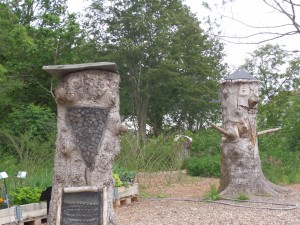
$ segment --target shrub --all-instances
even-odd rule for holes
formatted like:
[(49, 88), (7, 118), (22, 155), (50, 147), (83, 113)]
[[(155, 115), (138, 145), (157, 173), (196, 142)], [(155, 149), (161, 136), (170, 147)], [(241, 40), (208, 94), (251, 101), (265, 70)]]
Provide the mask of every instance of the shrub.
[(272, 135), (264, 135), (259, 138), (259, 145), (260, 153), (262, 164), (262, 168), (265, 175), (271, 182), (276, 183), (286, 183), (284, 184), (298, 182), (300, 179), (300, 166), (299, 162), (300, 156), (300, 151), (291, 151), (288, 144), (285, 140), (288, 138), (288, 134), (283, 130)]
[(16, 188), (15, 191), (11, 192), (11, 195), (13, 199), (13, 204), (15, 205), (19, 205), (33, 203), (39, 202), (40, 194), (41, 196), (42, 189), (35, 187), (36, 188), (28, 187), (23, 187), (21, 188)]
[(192, 136), (193, 140), (190, 150), (191, 152), (191, 156), (201, 156), (211, 154), (209, 155), (219, 154), (220, 150), (220, 143), (221, 139), (220, 134), (216, 131), (212, 129), (208, 129), (206, 130), (201, 130), (196, 133), (195, 132)]
[(220, 177), (220, 156), (218, 155), (209, 155), (198, 158), (192, 158), (186, 161), (185, 168), (190, 175), (194, 176), (213, 177)]
[(11, 130), (12, 135), (16, 135), (22, 134), (29, 131), (35, 136), (35, 138), (41, 141), (46, 141), (46, 138), (49, 132), (55, 131), (55, 125), (56, 119), (55, 115), (50, 108), (31, 104), (25, 106), (21, 106), (17, 108), (14, 108), (12, 112), (8, 116), (7, 120), (5, 122), (2, 126), (6, 129)]

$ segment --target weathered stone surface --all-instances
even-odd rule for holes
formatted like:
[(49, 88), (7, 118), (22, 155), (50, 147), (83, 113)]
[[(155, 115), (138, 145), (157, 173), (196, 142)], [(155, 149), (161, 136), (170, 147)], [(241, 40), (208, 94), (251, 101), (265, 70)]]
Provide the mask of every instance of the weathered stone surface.
[[(66, 65), (61, 68), (55, 68), (58, 66), (48, 66), (46, 71), (60, 78), (61, 82), (56, 89), (55, 93), (58, 110), (57, 119), (58, 134), (57, 135), (53, 185), (48, 222), (49, 225), (56, 224), (56, 219), (60, 212), (62, 189), (70, 187), (83, 187), (92, 186), (101, 189), (106, 187), (107, 193), (107, 197), (104, 196), (107, 207), (103, 212), (104, 224), (116, 224), (116, 220), (113, 208), (113, 187), (114, 181), (112, 175), (112, 169), (114, 160), (120, 149), (120, 142), (119, 138), (120, 130), (124, 129), (121, 124), (119, 113), (119, 75), (112, 71), (116, 71), (115, 64), (97, 63), (93, 64)], [(111, 68), (110, 71), (103, 70), (103, 68)]]

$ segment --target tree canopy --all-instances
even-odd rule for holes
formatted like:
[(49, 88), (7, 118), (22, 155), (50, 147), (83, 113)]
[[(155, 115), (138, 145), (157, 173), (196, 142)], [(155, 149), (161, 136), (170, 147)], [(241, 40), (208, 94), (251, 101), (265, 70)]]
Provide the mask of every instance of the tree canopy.
[(80, 40), (80, 27), (76, 20), (75, 15), (67, 14), (65, 1), (48, 0), (22, 1), (7, 0), (0, 4), (0, 25), (1, 29), (0, 36), (0, 71), (1, 81), (0, 81), (2, 96), (0, 113), (3, 118), (10, 113), (15, 106), (25, 105), (31, 103), (47, 106), (55, 110), (55, 105), (52, 96), (51, 84), (52, 80), (42, 69), (43, 65), (55, 64), (72, 63), (76, 57), (75, 50)]
[[(150, 124), (157, 136), (162, 130), (166, 119), (176, 123), (175, 129), (184, 129), (195, 130), (207, 126), (212, 121), (218, 120), (220, 107), (218, 82), (226, 72), (226, 66), (223, 62), (224, 58), (223, 47), (218, 38), (210, 35), (206, 30), (202, 29), (202, 23), (181, 0), (154, 0), (150, 2), (145, 0), (112, 0), (92, 1), (90, 6), (82, 17), (67, 12), (66, 0), (40, 0), (26, 1), (4, 0), (0, 5), (0, 84), (2, 97), (0, 101), (1, 108), (0, 113), (3, 119), (0, 123), (5, 123), (5, 119), (12, 113), (27, 107), (31, 104), (48, 108), (54, 112), (56, 108), (52, 93), (56, 83), (49, 75), (42, 71), (42, 65), (82, 63), (100, 61), (111, 61), (116, 62), (122, 80), (120, 88), (121, 104), (121, 114), (126, 118), (135, 118), (138, 123), (140, 136), (144, 136), (146, 132), (146, 124)], [(262, 94), (267, 102), (276, 95), (284, 91), (296, 90), (299, 78), (299, 59), (277, 46), (266, 45), (253, 53), (252, 58), (247, 60), (246, 67), (249, 71), (257, 75), (263, 85)], [(281, 71), (281, 67), (285, 67), (285, 72)]]
[(199, 21), (180, 0), (152, 1), (136, 1), (116, 0), (114, 1), (94, 1), (88, 11), (88, 21), (86, 25), (92, 42), (101, 50), (102, 58), (111, 60), (117, 63), (122, 78), (121, 89), (121, 113), (126, 116), (135, 116), (137, 120), (139, 129), (141, 135), (145, 134), (146, 122), (154, 128), (154, 132), (158, 133), (161, 129), (164, 116), (169, 115), (181, 127), (186, 124), (191, 130), (198, 124), (203, 127), (204, 120), (210, 117), (215, 110), (215, 101), (218, 97), (218, 81), (224, 71), (224, 67), (221, 62), (223, 58), (223, 45), (216, 40), (210, 37), (201, 29)]
[(290, 136), (297, 136), (300, 132), (292, 127), (298, 127), (299, 120), (295, 117), (297, 109), (299, 108), (299, 101), (300, 97), (299, 92), (299, 79), (300, 59), (298, 54), (287, 52), (282, 46), (276, 45), (266, 44), (253, 52), (249, 58), (248, 58), (243, 66), (259, 80), (261, 81), (260, 86), (260, 94), (261, 102), (259, 108), (258, 120), (260, 128), (285, 127)]

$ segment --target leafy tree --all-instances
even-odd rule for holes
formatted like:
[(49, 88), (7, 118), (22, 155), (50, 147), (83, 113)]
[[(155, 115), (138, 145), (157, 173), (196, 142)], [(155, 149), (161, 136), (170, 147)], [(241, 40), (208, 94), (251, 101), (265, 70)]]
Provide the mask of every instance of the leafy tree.
[(284, 50), (278, 45), (272, 45), (268, 44), (259, 48), (251, 54), (251, 58), (246, 59), (244, 66), (248, 71), (254, 75), (257, 79), (261, 81), (260, 96), (262, 100), (259, 109), (259, 124), (263, 127), (269, 127), (280, 126), (282, 125), (287, 105), (291, 96), (291, 91), (299, 89), (299, 57)]
[[(23, 49), (31, 49), (33, 45), (32, 39), (28, 35), (23, 25), (18, 24), (18, 18), (13, 14), (11, 10), (6, 4), (0, 3), (0, 25), (1, 29), (0, 36), (0, 78), (0, 90), (1, 98), (0, 102), (1, 106), (0, 114), (3, 119), (7, 113), (11, 109), (11, 105), (15, 103), (14, 95), (23, 85), (21, 81), (17, 79), (15, 74), (11, 72), (11, 79), (6, 75), (12, 70), (11, 65), (13, 68), (18, 66), (21, 70), (25, 62), (22, 59), (21, 53)], [(18, 60), (18, 64), (14, 63)], [(28, 52), (26, 54), (28, 57)]]
[(63, 64), (67, 63), (80, 62), (79, 50), (78, 46), (82, 44), (83, 38), (81, 34), (81, 29), (74, 14), (69, 15), (66, 11), (65, 1), (45, 0), (22, 1), (10, 0), (5, 0), (0, 3), (0, 90), (1, 97), (0, 102), (0, 114), (1, 118), (0, 125), (1, 130), (0, 135), (0, 152), (6, 156), (12, 156), (16, 161), (18, 167), (22, 167), (29, 172), (40, 174), (43, 169), (31, 165), (33, 161), (53, 164), (53, 155), (56, 105), (52, 93), (52, 87), (55, 83), (49, 75), (42, 71), (42, 66), (50, 64)]
[(80, 29), (79, 25), (76, 21), (76, 16), (67, 14), (66, 9), (65, 0), (43, 0), (25, 1), (7, 0), (0, 4), (0, 8), (1, 12), (0, 17), (1, 32), (0, 37), (0, 74), (1, 93), (4, 97), (0, 101), (1, 108), (0, 115), (4, 118), (11, 112), (14, 106), (32, 103), (42, 105), (46, 105), (55, 110), (55, 103), (53, 100), (52, 88), (53, 82), (50, 76), (45, 73), (42, 69), (42, 65), (70, 63), (80, 60), (75, 48), (81, 43)]
[[(217, 83), (223, 68), (220, 64), (222, 57), (222, 46), (215, 40), (209, 38), (199, 26), (199, 22), (189, 10), (180, 0), (150, 1), (144, 0), (140, 1), (116, 0), (109, 3), (105, 1), (93, 1), (88, 16), (90, 33), (97, 41), (98, 50), (108, 59), (117, 62), (122, 79), (121, 90), (121, 111), (125, 116), (136, 115), (140, 135), (144, 137), (147, 122), (153, 126), (157, 134), (161, 128), (163, 116), (168, 114), (181, 115), (185, 118), (180, 121), (186, 123), (188, 117), (195, 117), (189, 121), (193, 127), (196, 118), (199, 121), (197, 116), (202, 115), (197, 112), (203, 108), (203, 103), (218, 98), (211, 95), (212, 92), (216, 93)], [(212, 87), (215, 89), (203, 95), (204, 91)], [(211, 111), (206, 108), (204, 112)]]
[(298, 76), (297, 71), (299, 71), (299, 59), (290, 53), (289, 53), (283, 49), (278, 45), (274, 45), (268, 44), (261, 47), (256, 50), (251, 54), (251, 58), (246, 59), (245, 68), (250, 72), (255, 75), (257, 79), (261, 80), (261, 96), (263, 96), (265, 101), (269, 101), (277, 94), (282, 91), (289, 91), (297, 88), (298, 80), (299, 80)]
[(30, 132), (38, 139), (41, 141), (46, 140), (47, 135), (53, 131), (55, 127), (55, 121), (56, 123), (55, 115), (50, 108), (46, 107), (36, 106), (38, 105), (28, 104), (30, 105), (16, 107), (8, 116), (6, 122), (2, 121), (2, 125), (1, 127), (7, 130), (11, 130), (14, 135), (17, 136), (23, 133)]

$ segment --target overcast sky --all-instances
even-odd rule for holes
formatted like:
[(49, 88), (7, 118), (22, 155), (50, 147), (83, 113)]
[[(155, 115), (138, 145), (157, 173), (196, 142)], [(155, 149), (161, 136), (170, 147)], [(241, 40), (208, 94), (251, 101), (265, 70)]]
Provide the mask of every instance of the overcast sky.
[[(284, 16), (274, 12), (271, 8), (266, 6), (261, 0), (236, 0), (232, 3), (228, 3), (225, 7), (216, 7), (215, 3), (219, 4), (223, 0), (207, 0), (212, 7), (212, 11), (206, 10), (201, 4), (202, 0), (183, 0), (191, 9), (191, 11), (197, 15), (200, 21), (205, 17), (209, 15), (212, 18), (217, 18), (220, 25), (220, 30), (222, 31), (222, 35), (227, 36), (234, 36), (239, 37), (259, 32), (263, 29), (252, 29), (235, 21), (225, 17), (221, 19), (220, 16), (223, 15), (234, 18), (249, 25), (256, 26), (260, 26), (277, 25), (289, 22)], [(253, 44), (231, 44), (225, 41), (225, 49), (227, 56), (225, 60), (231, 67), (232, 69), (236, 69), (243, 63), (249, 52), (252, 52), (259, 47), (259, 45)], [(288, 50), (293, 50), (297, 49), (297, 40), (298, 36), (296, 37), (282, 38), (272, 42), (272, 44), (276, 44), (285, 45)], [(79, 1), (69, 0), (69, 9), (76, 12), (81, 11), (87, 3), (84, 1)], [(248, 42), (256, 42), (265, 38), (259, 35), (258, 39), (252, 39), (246, 41)], [(231, 39), (235, 41), (242, 43), (245, 41), (241, 39)]]
[[(199, 19), (200, 19), (208, 15), (219, 18), (220, 28), (222, 31), (222, 35), (227, 36), (234, 36), (239, 37), (261, 32), (264, 31), (274, 31), (274, 29), (266, 29), (250, 28), (240, 23), (226, 17), (220, 18), (220, 15), (224, 15), (235, 19), (256, 27), (271, 26), (289, 23), (289, 20), (284, 15), (277, 13), (260, 0), (236, 0), (232, 3), (227, 3), (225, 7), (215, 7), (214, 4), (222, 2), (222, 0), (207, 0), (212, 7), (212, 11), (204, 9), (201, 5), (201, 0), (185, 0), (185, 1), (192, 11), (197, 14)], [(226, 60), (232, 68), (236, 68), (243, 63), (245, 58), (249, 55), (248, 52), (252, 52), (260, 46), (256, 44), (231, 44), (224, 41), (227, 54)], [(287, 50), (292, 51), (298, 49), (297, 40), (299, 44), (299, 35), (293, 35), (295, 36), (282, 38), (269, 42), (273, 44), (285, 45)], [(247, 40), (241, 39), (226, 39), (241, 43), (246, 42), (257, 42), (269, 38), (266, 36), (261, 36), (261, 35), (256, 38), (252, 38)], [(297, 15), (300, 15), (299, 10)], [(260, 45), (267, 44), (265, 43)]]

